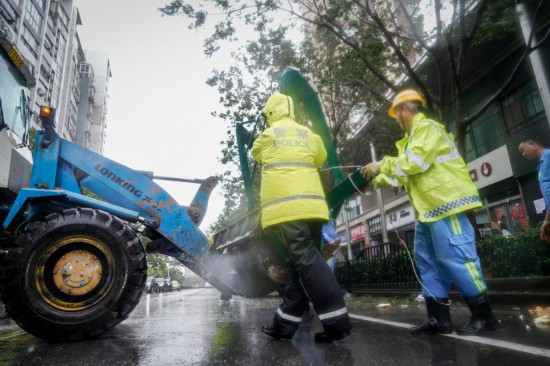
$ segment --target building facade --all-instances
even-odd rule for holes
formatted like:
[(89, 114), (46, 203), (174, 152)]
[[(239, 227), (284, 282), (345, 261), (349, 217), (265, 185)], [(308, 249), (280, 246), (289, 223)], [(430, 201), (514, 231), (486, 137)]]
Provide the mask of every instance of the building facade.
[[(86, 60), (87, 54), (83, 49), (78, 36), (77, 26), (82, 24), (79, 12), (71, 0), (1, 0), (0, 5), (0, 29), (29, 62), (37, 83), (27, 96), (31, 110), (31, 127), (39, 128), (38, 114), (41, 105), (49, 105), (56, 108), (56, 128), (59, 135), (70, 141), (77, 142), (77, 128), (81, 105), (81, 77), (80, 68), (83, 63), (98, 68), (100, 76), (110, 76), (110, 65), (105, 55), (102, 60), (90, 55), (91, 61)], [(103, 150), (105, 135), (105, 121), (108, 83), (100, 77), (93, 86), (102, 91), (101, 98), (93, 98), (89, 134), (90, 145), (82, 145), (100, 154)], [(102, 118), (95, 117), (98, 112)], [(81, 108), (90, 108), (89, 104)]]
[[(537, 162), (524, 159), (519, 152), (518, 145), (523, 139), (530, 138), (537, 140), (546, 147), (550, 147), (550, 79), (548, 69), (550, 54), (550, 41), (546, 41), (524, 62), (519, 72), (504, 94), (497, 100), (468, 128), (466, 160), (471, 177), (479, 191), (484, 206), (475, 212), (475, 219), (481, 235), (513, 235), (522, 231), (530, 224), (534, 225), (543, 220), (543, 203), (536, 172)], [(402, 188), (386, 188), (381, 190), (381, 206), (375, 194), (354, 196), (348, 203), (347, 213), (352, 256), (356, 256), (362, 248), (377, 245), (387, 241), (397, 243), (402, 239), (409, 247), (413, 246), (415, 212)], [(490, 98), (512, 71), (525, 48), (532, 26), (529, 22), (530, 16), (523, 16), (518, 32), (508, 38), (479, 47), (479, 63), (471, 66), (472, 78), (465, 93), (467, 111), (471, 112)], [(544, 36), (550, 27), (550, 12), (546, 3), (544, 16), (535, 33), (535, 42)], [(342, 211), (337, 219), (337, 229), (343, 242), (347, 242)]]

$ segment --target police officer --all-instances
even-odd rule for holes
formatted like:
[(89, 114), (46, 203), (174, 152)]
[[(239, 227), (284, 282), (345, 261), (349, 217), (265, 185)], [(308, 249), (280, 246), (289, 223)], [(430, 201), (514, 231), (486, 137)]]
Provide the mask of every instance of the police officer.
[(321, 256), (319, 250), (322, 238), (321, 230), (323, 223), (328, 220), (328, 210), (322, 185), (317, 169), (324, 163), (327, 155), (321, 138), (306, 127), (295, 122), (293, 101), (291, 97), (280, 93), (274, 93), (268, 100), (263, 110), (269, 126), (256, 140), (251, 151), (253, 156), (262, 166), (261, 193), (261, 224), (265, 231), (282, 239), (286, 248), (290, 265), (290, 279), (283, 291), (283, 301), (279, 306), (270, 325), (262, 327), (262, 332), (276, 339), (291, 339), (299, 327), (302, 317), (310, 301), (325, 330), (314, 335), (316, 342), (329, 342), (342, 339), (350, 334), (351, 326), (349, 316), (336, 278)]
[(405, 137), (396, 143), (398, 157), (385, 157), (379, 162), (373, 162), (362, 168), (362, 174), (368, 180), (372, 179), (373, 186), (404, 185), (417, 214), (414, 241), (415, 259), (423, 284), (422, 292), (426, 302), (428, 318), (424, 324), (409, 329), (414, 334), (452, 333), (452, 327), (449, 312), (448, 295), (452, 281), (457, 285), (472, 314), (470, 322), (456, 331), (460, 334), (468, 335), (496, 329), (499, 323), (492, 313), (475, 244), (475, 234), (466, 212), (482, 206), (477, 190), (471, 179), (467, 168), (455, 145), (453, 137), (445, 131), (444, 126), (428, 118), (422, 113), (424, 101), (416, 90), (405, 90), (396, 95), (389, 113), (405, 131)]

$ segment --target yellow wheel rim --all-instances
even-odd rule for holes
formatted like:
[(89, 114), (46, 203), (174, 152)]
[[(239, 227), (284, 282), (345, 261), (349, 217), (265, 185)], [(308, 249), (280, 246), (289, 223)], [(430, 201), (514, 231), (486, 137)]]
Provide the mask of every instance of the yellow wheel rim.
[(36, 289), (44, 301), (54, 308), (65, 311), (79, 311), (84, 310), (98, 303), (108, 294), (114, 283), (116, 270), (116, 262), (111, 249), (104, 242), (89, 236), (79, 235), (66, 237), (56, 241), (42, 254), (36, 267), (35, 276)]

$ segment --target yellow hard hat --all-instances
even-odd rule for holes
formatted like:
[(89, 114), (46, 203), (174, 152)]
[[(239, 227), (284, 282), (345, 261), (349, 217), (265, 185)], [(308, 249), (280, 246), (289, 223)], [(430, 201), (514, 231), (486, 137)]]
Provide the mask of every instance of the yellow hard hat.
[(393, 104), (388, 113), (391, 118), (396, 118), (396, 107), (400, 104), (407, 102), (414, 101), (420, 102), (423, 107), (425, 104), (424, 100), (416, 90), (408, 89), (397, 94), (394, 100)]

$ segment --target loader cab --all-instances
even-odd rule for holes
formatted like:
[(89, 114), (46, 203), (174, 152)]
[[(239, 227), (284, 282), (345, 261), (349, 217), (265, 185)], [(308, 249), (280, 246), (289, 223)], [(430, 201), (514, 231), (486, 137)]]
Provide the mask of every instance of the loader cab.
[(2, 78), (0, 85), (0, 206), (8, 203), (15, 198), (17, 192), (24, 187), (28, 187), (32, 168), (32, 155), (28, 145), (29, 111), (27, 103), (28, 88), (34, 86), (35, 82), (24, 60), (13, 44), (6, 39), (4, 34), (0, 33), (0, 74)]

